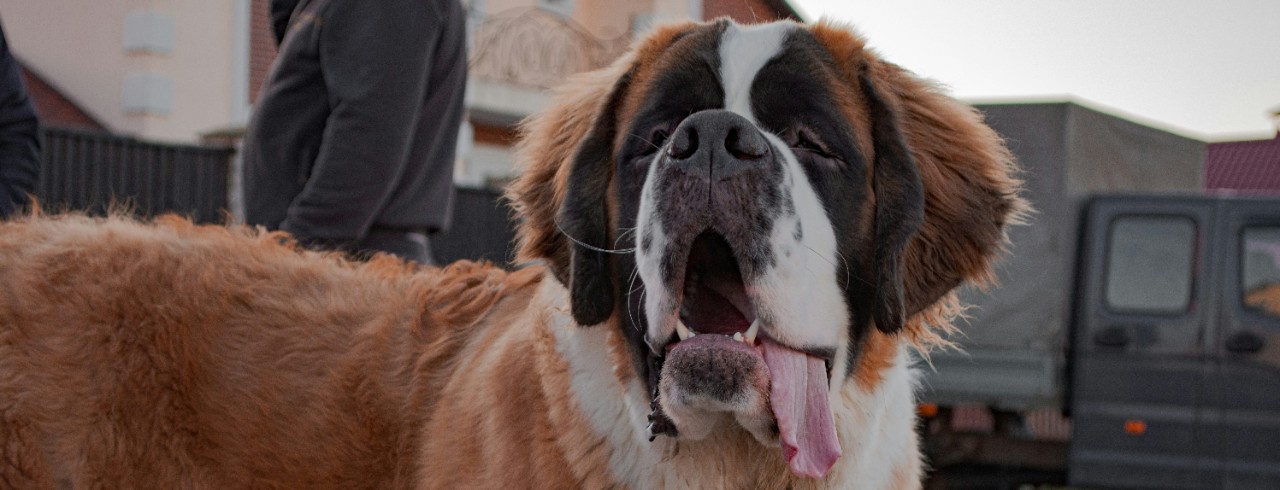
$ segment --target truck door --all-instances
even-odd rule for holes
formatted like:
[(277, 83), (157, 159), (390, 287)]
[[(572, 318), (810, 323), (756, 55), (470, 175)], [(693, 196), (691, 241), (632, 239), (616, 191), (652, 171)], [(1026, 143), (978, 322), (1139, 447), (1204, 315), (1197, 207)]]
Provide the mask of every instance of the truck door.
[(1072, 405), (1073, 433), (1069, 457), (1069, 479), (1072, 485), (1108, 488), (1200, 489), (1216, 487), (1203, 479), (1200, 457), (1204, 435), (1199, 432), (1205, 375), (1204, 327), (1215, 308), (1206, 303), (1207, 284), (1212, 284), (1212, 268), (1202, 267), (1213, 255), (1212, 244), (1202, 238), (1209, 235), (1215, 206), (1211, 200), (1192, 198), (1108, 197), (1091, 201), (1085, 223), (1076, 318), (1073, 342)]
[(1223, 207), (1223, 268), (1226, 272), (1221, 289), (1220, 331), (1211, 349), (1217, 362), (1208, 391), (1212, 414), (1216, 420), (1210, 443), (1213, 450), (1208, 457), (1224, 489), (1280, 489), (1280, 200), (1228, 200)]

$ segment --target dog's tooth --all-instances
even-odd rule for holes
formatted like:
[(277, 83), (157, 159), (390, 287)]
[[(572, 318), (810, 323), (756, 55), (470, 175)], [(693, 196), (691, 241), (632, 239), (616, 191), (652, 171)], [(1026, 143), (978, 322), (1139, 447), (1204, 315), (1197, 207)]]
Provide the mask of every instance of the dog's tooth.
[(744, 339), (742, 332), (737, 332), (733, 335), (733, 339), (740, 342), (745, 342)]
[(757, 336), (760, 328), (759, 324), (760, 320), (756, 319), (750, 326), (746, 332), (745, 337), (746, 343), (750, 345), (754, 345)]
[(680, 340), (685, 340), (692, 337), (696, 335), (693, 331), (686, 326), (681, 320), (677, 320), (676, 327), (677, 332), (679, 336)]

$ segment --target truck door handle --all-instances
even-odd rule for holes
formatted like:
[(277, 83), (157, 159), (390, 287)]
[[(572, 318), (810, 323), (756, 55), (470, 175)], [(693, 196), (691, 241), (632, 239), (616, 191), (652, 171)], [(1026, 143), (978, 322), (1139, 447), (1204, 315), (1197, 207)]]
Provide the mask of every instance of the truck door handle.
[(1227, 339), (1225, 346), (1228, 351), (1239, 354), (1253, 354), (1259, 352), (1265, 346), (1265, 339), (1256, 333), (1244, 331), (1236, 333)]
[(1098, 331), (1093, 336), (1094, 343), (1098, 345), (1108, 347), (1124, 347), (1131, 341), (1128, 333), (1123, 327), (1117, 326), (1111, 326)]

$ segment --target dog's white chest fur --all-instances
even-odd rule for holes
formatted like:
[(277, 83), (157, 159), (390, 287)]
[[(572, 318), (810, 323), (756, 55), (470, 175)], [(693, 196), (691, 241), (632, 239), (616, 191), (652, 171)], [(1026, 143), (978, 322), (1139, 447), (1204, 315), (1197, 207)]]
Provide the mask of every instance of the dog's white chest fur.
[[(798, 480), (789, 474), (779, 448), (763, 446), (741, 429), (695, 442), (678, 442), (667, 436), (649, 442), (644, 425), (651, 406), (638, 378), (624, 385), (618, 381), (609, 345), (611, 332), (608, 328), (576, 326), (567, 310), (551, 311), (546, 327), (554, 334), (557, 352), (568, 361), (572, 394), (587, 422), (609, 450), (609, 470), (620, 484), (628, 488), (646, 489), (783, 488), (877, 489), (896, 490), (901, 483), (919, 484), (920, 455), (914, 427), (916, 370), (911, 367), (913, 356), (907, 344), (901, 345), (892, 366), (883, 372), (883, 380), (873, 392), (864, 392), (853, 383), (847, 383), (842, 390), (831, 395), (832, 408), (844, 453), (824, 481)], [(568, 295), (562, 286), (547, 280), (540, 294), (548, 295), (546, 304), (563, 304)]]

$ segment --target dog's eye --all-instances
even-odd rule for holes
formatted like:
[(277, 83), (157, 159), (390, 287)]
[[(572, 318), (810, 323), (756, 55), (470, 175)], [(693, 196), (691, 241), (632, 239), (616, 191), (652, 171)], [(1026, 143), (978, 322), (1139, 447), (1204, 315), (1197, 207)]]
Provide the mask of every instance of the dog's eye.
[(817, 137), (811, 131), (806, 128), (795, 128), (786, 132), (786, 141), (791, 148), (801, 150), (827, 155), (828, 153), (824, 146), (820, 143)]
[(839, 165), (841, 161), (836, 155), (829, 151), (818, 136), (807, 128), (800, 127), (787, 130), (783, 134), (783, 139), (801, 161), (814, 161), (825, 164), (834, 165)]
[(655, 153), (661, 149), (661, 148), (669, 138), (674, 126), (671, 122), (665, 122), (652, 127), (648, 132), (645, 138), (643, 151), (642, 155), (650, 155)]
[(664, 128), (657, 128), (650, 134), (649, 141), (654, 147), (659, 148), (665, 143), (669, 136), (668, 131)]

